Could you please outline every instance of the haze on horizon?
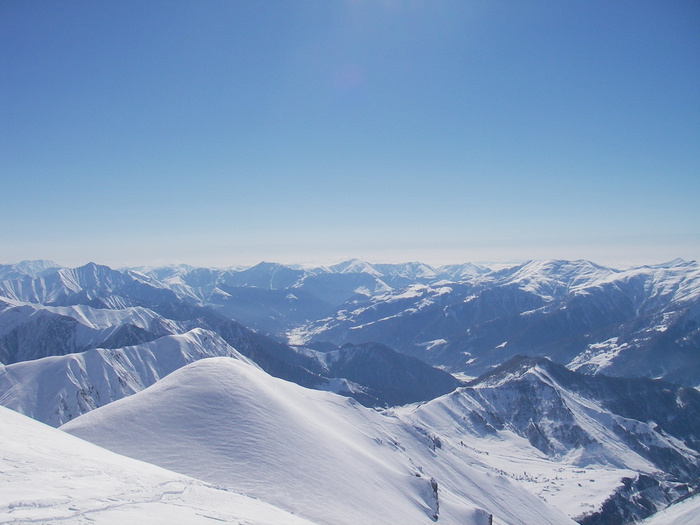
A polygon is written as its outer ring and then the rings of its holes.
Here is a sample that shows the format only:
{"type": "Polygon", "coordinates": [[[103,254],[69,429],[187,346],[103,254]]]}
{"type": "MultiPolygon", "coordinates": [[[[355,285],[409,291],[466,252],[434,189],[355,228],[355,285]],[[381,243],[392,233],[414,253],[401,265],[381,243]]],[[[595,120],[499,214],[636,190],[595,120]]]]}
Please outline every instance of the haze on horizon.
{"type": "Polygon", "coordinates": [[[93,261],[115,267],[177,263],[220,267],[264,261],[329,263],[356,257],[373,262],[423,261],[429,264],[557,258],[587,259],[604,264],[661,263],[675,258],[700,259],[700,4],[689,1],[555,1],[513,2],[389,0],[241,2],[121,1],[29,2],[0,2],[0,193],[2,200],[0,263],[46,258],[71,267],[93,261]]]}

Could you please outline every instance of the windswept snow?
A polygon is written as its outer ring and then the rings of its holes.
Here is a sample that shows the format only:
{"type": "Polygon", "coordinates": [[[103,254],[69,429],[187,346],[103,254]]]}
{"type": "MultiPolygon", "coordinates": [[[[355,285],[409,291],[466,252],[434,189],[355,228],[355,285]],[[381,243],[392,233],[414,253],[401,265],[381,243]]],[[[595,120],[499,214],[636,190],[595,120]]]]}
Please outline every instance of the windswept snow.
{"type": "Polygon", "coordinates": [[[204,525],[221,522],[255,525],[315,525],[310,522],[262,502],[156,466],[118,455],[0,406],[0,523],[49,523],[113,525],[133,524],[204,525]]]}
{"type": "Polygon", "coordinates": [[[329,393],[306,389],[270,376],[244,362],[227,358],[201,360],[177,371],[142,392],[88,413],[60,428],[109,449],[250,495],[320,524],[344,525],[401,523],[430,524],[438,517],[441,524],[485,524],[489,513],[495,514],[495,523],[528,525],[573,523],[559,512],[457,446],[442,446],[438,438],[397,419],[363,407],[352,400],[329,393]]]}

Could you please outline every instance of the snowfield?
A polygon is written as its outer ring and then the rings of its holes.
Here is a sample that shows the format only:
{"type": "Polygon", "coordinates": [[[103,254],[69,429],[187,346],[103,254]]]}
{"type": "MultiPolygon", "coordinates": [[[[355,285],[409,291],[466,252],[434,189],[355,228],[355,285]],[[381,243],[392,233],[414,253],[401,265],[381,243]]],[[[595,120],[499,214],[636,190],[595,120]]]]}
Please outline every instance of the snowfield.
{"type": "Polygon", "coordinates": [[[458,447],[443,447],[438,438],[395,417],[388,416],[331,393],[306,389],[270,376],[245,362],[228,358],[212,358],[196,362],[174,372],[146,390],[86,414],[66,424],[61,429],[113,451],[249,495],[319,524],[337,525],[411,523],[479,524],[488,522],[488,514],[494,514],[496,524],[573,524],[564,514],[458,447]]]}
{"type": "Polygon", "coordinates": [[[135,524],[164,525],[208,525],[219,522],[253,525],[313,525],[312,523],[257,500],[142,462],[118,455],[0,406],[0,523],[51,523],[112,525],[135,524]]]}

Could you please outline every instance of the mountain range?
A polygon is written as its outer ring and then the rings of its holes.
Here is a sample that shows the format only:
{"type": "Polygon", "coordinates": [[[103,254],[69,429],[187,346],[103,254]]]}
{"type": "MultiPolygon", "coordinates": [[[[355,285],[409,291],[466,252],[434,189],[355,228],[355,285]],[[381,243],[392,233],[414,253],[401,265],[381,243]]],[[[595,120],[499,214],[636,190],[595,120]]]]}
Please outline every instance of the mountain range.
{"type": "MultiPolygon", "coordinates": [[[[92,264],[70,270],[42,260],[0,267],[0,297],[27,303],[57,306],[85,305],[100,309],[143,306],[169,318],[193,315],[159,310],[168,305],[205,307],[279,341],[299,345],[325,341],[337,345],[377,342],[449,371],[474,377],[518,354],[544,356],[573,369],[616,376],[661,378],[690,386],[700,385],[700,265],[680,260],[658,265],[619,269],[601,266],[587,261],[533,261],[494,271],[472,264],[433,267],[420,263],[374,265],[355,260],[327,267],[303,268],[263,262],[251,268],[217,269],[180,266],[125,269],[121,272],[92,264]]],[[[131,345],[146,341],[151,335],[141,333],[137,324],[127,331],[131,345]]]]}
{"type": "Polygon", "coordinates": [[[572,369],[615,376],[660,378],[690,386],[700,385],[700,265],[677,260],[666,264],[619,270],[604,267],[585,261],[536,261],[454,282],[440,281],[426,284],[418,283],[384,293],[354,298],[341,305],[329,316],[289,331],[291,341],[301,344],[317,341],[337,343],[376,341],[455,373],[477,376],[517,354],[547,357],[572,369]]]}
{"type": "Polygon", "coordinates": [[[265,263],[249,268],[140,267],[117,270],[91,263],[79,268],[66,268],[43,260],[0,266],[0,404],[120,453],[202,481],[259,499],[315,523],[406,522],[486,523],[490,514],[497,523],[627,524],[652,516],[666,507],[683,516],[694,504],[700,472],[700,326],[700,266],[679,260],[660,265],[615,269],[584,261],[533,261],[499,269],[470,264],[434,267],[420,263],[378,265],[352,260],[337,265],[313,268],[265,263]]]}

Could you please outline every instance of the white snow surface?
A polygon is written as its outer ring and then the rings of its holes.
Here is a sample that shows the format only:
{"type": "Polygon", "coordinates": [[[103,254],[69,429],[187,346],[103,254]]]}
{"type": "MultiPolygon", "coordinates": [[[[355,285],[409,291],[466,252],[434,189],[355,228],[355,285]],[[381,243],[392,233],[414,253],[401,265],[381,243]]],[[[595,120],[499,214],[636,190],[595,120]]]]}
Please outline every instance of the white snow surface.
{"type": "Polygon", "coordinates": [[[0,523],[49,523],[113,525],[134,524],[165,525],[208,525],[219,522],[253,525],[314,525],[307,521],[262,502],[156,466],[118,455],[0,406],[0,523]]]}
{"type": "Polygon", "coordinates": [[[144,391],[88,413],[62,426],[63,430],[114,451],[252,496],[317,523],[339,525],[403,523],[430,524],[438,512],[440,524],[486,524],[490,512],[497,524],[573,524],[562,512],[544,503],[516,483],[493,471],[480,458],[465,454],[462,447],[443,446],[426,431],[331,393],[311,390],[272,377],[243,361],[227,358],[203,359],[176,371],[144,391]],[[431,479],[439,484],[436,501],[431,479]]]}
{"type": "Polygon", "coordinates": [[[574,358],[566,367],[575,371],[585,367],[590,372],[598,373],[611,366],[612,362],[618,355],[630,346],[625,343],[617,345],[618,337],[614,337],[602,342],[589,344],[586,350],[574,358]]]}
{"type": "Polygon", "coordinates": [[[698,525],[700,522],[700,495],[696,495],[678,503],[674,504],[644,520],[638,525],[698,525]]]}
{"type": "Polygon", "coordinates": [[[50,357],[4,366],[0,363],[0,404],[47,424],[56,427],[84,413],[140,391],[177,369],[199,359],[217,356],[229,356],[251,363],[248,359],[240,354],[215,333],[198,328],[181,335],[165,336],[149,343],[118,349],[95,349],[84,352],[50,357]]]}

